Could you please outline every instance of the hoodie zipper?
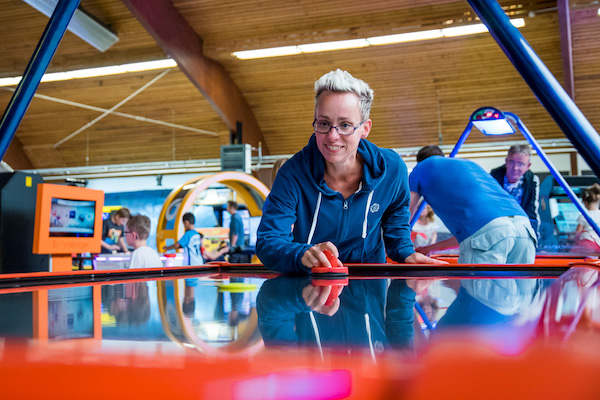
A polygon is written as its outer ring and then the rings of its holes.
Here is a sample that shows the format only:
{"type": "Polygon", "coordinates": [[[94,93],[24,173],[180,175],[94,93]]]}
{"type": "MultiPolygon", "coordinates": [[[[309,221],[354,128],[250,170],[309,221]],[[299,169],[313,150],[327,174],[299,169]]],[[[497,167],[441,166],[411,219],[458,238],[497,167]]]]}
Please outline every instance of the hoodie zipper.
{"type": "MultiPolygon", "coordinates": [[[[345,238],[346,228],[348,216],[349,205],[349,201],[350,197],[347,199],[343,199],[343,206],[342,217],[340,220],[340,226],[338,230],[338,234],[337,235],[338,239],[342,240],[345,238]]],[[[341,194],[338,195],[342,196],[341,194]]]]}

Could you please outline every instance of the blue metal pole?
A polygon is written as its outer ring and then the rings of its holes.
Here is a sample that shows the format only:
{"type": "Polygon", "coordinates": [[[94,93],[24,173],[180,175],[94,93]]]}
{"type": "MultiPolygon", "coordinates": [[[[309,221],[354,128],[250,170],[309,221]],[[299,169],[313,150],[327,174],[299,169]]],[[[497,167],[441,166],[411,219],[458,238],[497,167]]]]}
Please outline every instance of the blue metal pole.
{"type": "Polygon", "coordinates": [[[41,38],[26,68],[22,79],[19,83],[0,121],[0,156],[3,158],[27,109],[48,66],[62,38],[73,15],[81,0],[60,0],[57,5],[41,38]]]}
{"type": "Polygon", "coordinates": [[[516,27],[511,24],[508,17],[504,12],[496,0],[468,0],[470,5],[488,29],[494,38],[542,104],[556,122],[566,136],[576,148],[598,177],[600,175],[600,136],[571,99],[524,38],[516,27]]]}
{"type": "Polygon", "coordinates": [[[578,208],[586,220],[598,235],[600,236],[600,229],[588,213],[588,211],[580,201],[569,185],[547,156],[536,140],[517,115],[506,111],[504,114],[513,118],[516,122],[519,129],[548,168],[553,176],[559,184],[565,191],[565,192],[574,205],[578,208]]]}
{"type": "MultiPolygon", "coordinates": [[[[449,156],[449,158],[454,158],[458,152],[464,142],[465,142],[471,131],[473,126],[472,122],[470,121],[457,142],[449,156]]],[[[427,203],[423,200],[420,205],[416,212],[412,217],[410,221],[410,225],[411,229],[415,224],[421,214],[427,203]]]]}
{"type": "Polygon", "coordinates": [[[474,124],[470,120],[467,126],[463,132],[461,136],[457,142],[449,156],[449,158],[454,158],[458,152],[462,145],[466,140],[470,133],[474,124]]]}

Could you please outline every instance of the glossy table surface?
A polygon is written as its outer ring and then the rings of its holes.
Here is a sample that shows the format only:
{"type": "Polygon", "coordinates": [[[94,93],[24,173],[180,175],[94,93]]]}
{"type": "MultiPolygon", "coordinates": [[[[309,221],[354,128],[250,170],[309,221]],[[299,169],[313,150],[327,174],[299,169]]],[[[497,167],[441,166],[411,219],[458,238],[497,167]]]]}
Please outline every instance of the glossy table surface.
{"type": "MultiPolygon", "coordinates": [[[[224,398],[269,398],[264,390],[279,392],[274,398],[338,398],[367,396],[386,398],[388,384],[410,381],[413,392],[402,392],[406,398],[418,398],[418,393],[432,395],[438,386],[419,385],[432,361],[444,361],[449,369],[468,366],[474,345],[491,356],[488,366],[499,360],[525,360],[533,351],[548,354],[556,350],[555,360],[574,355],[574,349],[588,355],[599,352],[600,305],[598,264],[580,259],[540,259],[535,266],[480,266],[451,264],[442,268],[420,265],[350,265],[350,277],[339,279],[278,275],[256,265],[209,264],[205,266],[150,270],[83,271],[72,274],[55,273],[0,276],[0,367],[6,392],[24,398],[36,397],[43,389],[58,394],[60,385],[75,385],[71,375],[79,368],[92,368],[95,375],[117,377],[118,393],[134,393],[118,368],[126,367],[130,379],[157,377],[144,385],[149,394],[173,390],[172,365],[186,365],[185,371],[203,374],[194,385],[185,381],[179,384],[180,398],[201,398],[215,390],[224,398]],[[18,385],[22,376],[37,376],[41,386],[18,385]],[[314,391],[321,379],[335,383],[329,391],[314,391]],[[279,380],[266,385],[261,378],[276,373],[279,380]],[[223,393],[214,388],[229,380],[223,393]],[[300,381],[313,389],[304,394],[300,381]],[[441,349],[452,351],[435,359],[441,349]],[[11,374],[20,379],[9,381],[11,374]]],[[[471,384],[463,383],[477,393],[471,384]]],[[[588,383],[578,390],[587,390],[588,383]]]]}

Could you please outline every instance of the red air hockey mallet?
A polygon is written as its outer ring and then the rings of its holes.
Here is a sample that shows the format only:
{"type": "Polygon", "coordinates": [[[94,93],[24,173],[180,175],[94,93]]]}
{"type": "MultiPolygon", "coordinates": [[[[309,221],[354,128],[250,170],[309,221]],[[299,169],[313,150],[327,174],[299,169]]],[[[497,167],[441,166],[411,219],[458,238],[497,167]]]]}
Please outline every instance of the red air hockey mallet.
{"type": "Polygon", "coordinates": [[[339,267],[337,263],[337,260],[330,251],[325,250],[324,253],[332,267],[314,267],[311,269],[312,277],[312,284],[315,286],[331,286],[331,291],[325,303],[326,306],[330,306],[339,295],[343,286],[348,286],[348,268],[343,266],[339,267]]]}

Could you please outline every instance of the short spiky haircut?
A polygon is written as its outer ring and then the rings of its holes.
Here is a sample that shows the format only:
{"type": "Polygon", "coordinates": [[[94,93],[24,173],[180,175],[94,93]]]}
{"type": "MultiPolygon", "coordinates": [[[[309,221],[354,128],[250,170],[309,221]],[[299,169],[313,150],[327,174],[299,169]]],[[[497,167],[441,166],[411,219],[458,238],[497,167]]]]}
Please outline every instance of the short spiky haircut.
{"type": "Polygon", "coordinates": [[[127,223],[127,228],[131,231],[136,233],[141,240],[148,239],[151,227],[151,223],[150,219],[146,216],[137,214],[139,215],[132,216],[127,223]]]}
{"type": "Polygon", "coordinates": [[[374,92],[366,82],[354,77],[349,72],[338,69],[324,75],[316,81],[314,86],[315,94],[315,105],[321,93],[326,91],[340,93],[353,93],[357,95],[359,99],[359,104],[362,121],[368,120],[374,96],[374,92]]]}

